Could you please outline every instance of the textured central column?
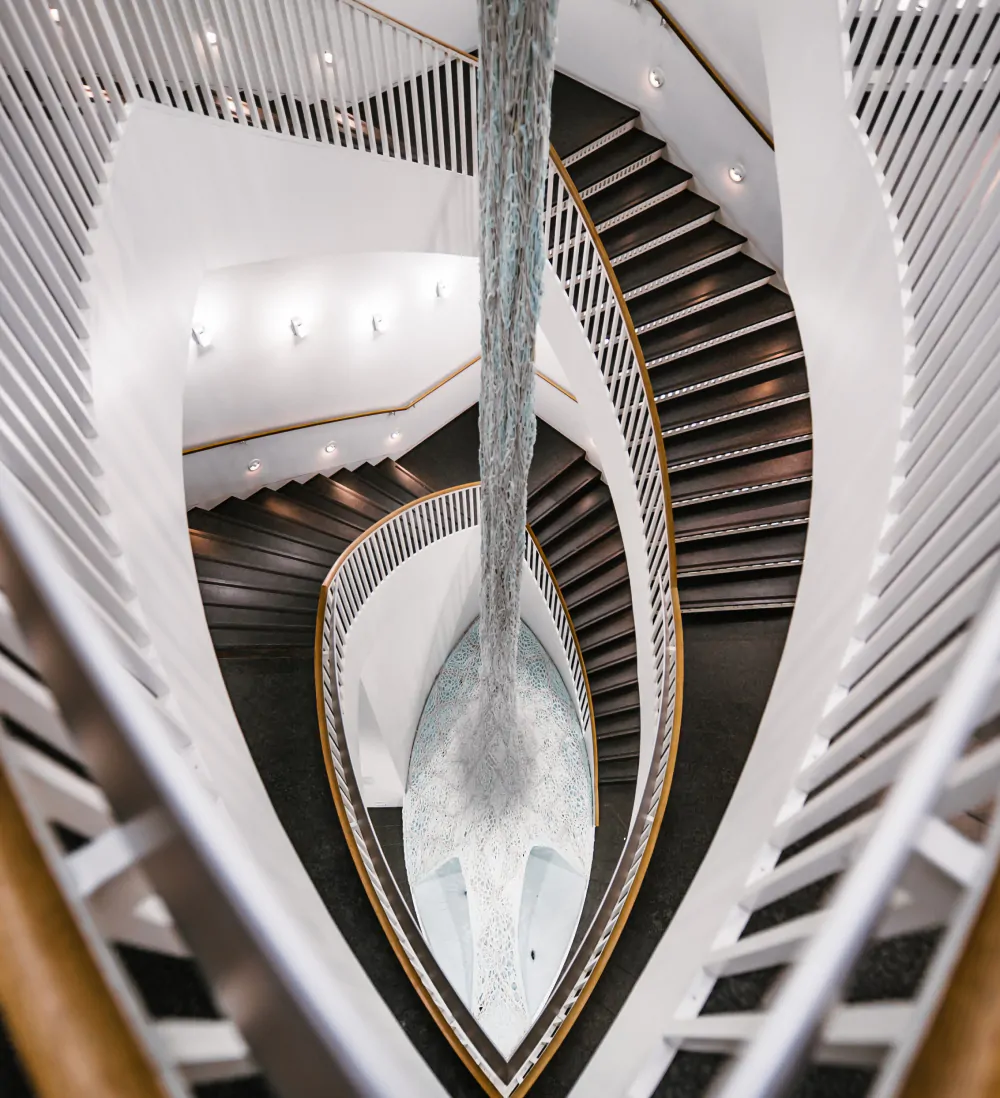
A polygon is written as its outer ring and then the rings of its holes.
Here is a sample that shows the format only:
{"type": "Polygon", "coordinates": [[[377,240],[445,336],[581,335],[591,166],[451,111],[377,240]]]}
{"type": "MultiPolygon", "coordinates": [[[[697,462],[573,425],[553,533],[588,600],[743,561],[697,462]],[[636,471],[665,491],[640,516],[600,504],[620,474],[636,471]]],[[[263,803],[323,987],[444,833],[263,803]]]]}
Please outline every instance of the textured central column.
{"type": "Polygon", "coordinates": [[[480,91],[478,140],[480,177],[482,391],[480,401],[480,468],[482,484],[481,702],[475,787],[496,807],[521,786],[523,738],[517,718],[515,689],[521,565],[525,535],[527,480],[536,432],[533,402],[535,345],[545,256],[543,220],[557,0],[480,0],[480,91]]]}

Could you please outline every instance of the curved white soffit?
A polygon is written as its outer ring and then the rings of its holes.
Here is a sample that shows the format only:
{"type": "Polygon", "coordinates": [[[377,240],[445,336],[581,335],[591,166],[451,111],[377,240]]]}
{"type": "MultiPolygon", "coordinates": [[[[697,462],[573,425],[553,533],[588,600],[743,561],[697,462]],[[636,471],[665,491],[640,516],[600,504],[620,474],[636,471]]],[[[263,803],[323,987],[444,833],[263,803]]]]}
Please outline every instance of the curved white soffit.
{"type": "Polygon", "coordinates": [[[261,868],[310,937],[316,960],[342,981],[367,1023],[384,1034],[385,1053],[411,1074],[414,1095],[440,1095],[443,1090],[401,1030],[331,920],[272,809],[232,711],[205,622],[187,532],[181,451],[183,385],[193,305],[205,272],[214,267],[322,252],[396,249],[475,254],[476,188],[469,177],[239,127],[141,102],[131,108],[93,242],[89,296],[95,422],[109,499],[150,633],[189,733],[238,832],[254,836],[253,852],[261,868]]]}
{"type": "Polygon", "coordinates": [[[699,969],[759,859],[768,857],[766,842],[832,692],[862,603],[886,513],[902,410],[904,353],[903,312],[893,242],[881,193],[845,104],[837,0],[772,0],[762,12],[762,29],[774,115],[786,232],[786,273],[796,308],[809,376],[814,436],[814,473],[809,531],[800,585],[782,660],[756,739],[720,828],[679,910],[603,1042],[571,1092],[572,1098],[601,1098],[610,1093],[645,1098],[653,1091],[671,1054],[662,1038],[664,1027],[690,993],[696,1005],[712,983],[699,969]]]}

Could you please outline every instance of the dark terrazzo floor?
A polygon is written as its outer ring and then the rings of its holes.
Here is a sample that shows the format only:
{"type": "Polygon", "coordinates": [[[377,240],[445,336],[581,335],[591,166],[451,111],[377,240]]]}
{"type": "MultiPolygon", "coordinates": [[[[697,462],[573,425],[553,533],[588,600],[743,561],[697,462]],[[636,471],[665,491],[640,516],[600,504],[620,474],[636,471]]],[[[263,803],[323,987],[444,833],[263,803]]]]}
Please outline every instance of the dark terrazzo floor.
{"type": "MultiPolygon", "coordinates": [[[[789,618],[778,615],[762,619],[691,619],[685,622],[685,700],[677,769],[657,847],[628,924],[587,1006],[533,1089],[533,1098],[563,1098],[593,1053],[678,906],[709,845],[743,765],[761,715],[784,642],[789,618]]],[[[454,1098],[477,1098],[482,1093],[426,1012],[387,942],[354,868],[327,785],[315,711],[311,659],[223,659],[223,673],[247,741],[280,818],[340,929],[408,1034],[454,1098]]],[[[680,1098],[700,1096],[702,1088],[685,1086],[665,1092],[680,1098]]]]}

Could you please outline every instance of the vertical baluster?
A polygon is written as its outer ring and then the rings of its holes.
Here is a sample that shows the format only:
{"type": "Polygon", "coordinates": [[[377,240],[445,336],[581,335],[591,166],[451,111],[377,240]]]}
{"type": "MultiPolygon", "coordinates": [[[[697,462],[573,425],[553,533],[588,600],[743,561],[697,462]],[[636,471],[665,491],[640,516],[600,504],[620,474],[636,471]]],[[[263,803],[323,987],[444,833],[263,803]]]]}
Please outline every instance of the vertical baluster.
{"type": "Polygon", "coordinates": [[[404,138],[402,118],[402,98],[403,92],[401,75],[398,65],[398,56],[393,52],[393,58],[397,63],[394,69],[386,43],[387,37],[391,39],[395,48],[396,36],[395,25],[378,22],[378,35],[381,52],[381,64],[385,79],[386,110],[390,116],[393,139],[394,157],[406,159],[406,143],[408,135],[404,138]],[[397,89],[400,97],[399,104],[396,99],[397,89]]]}
{"type": "Polygon", "coordinates": [[[367,18],[366,24],[368,47],[371,61],[377,107],[379,114],[384,155],[391,157],[396,155],[395,146],[395,134],[392,117],[391,94],[386,98],[387,81],[380,63],[382,21],[376,18],[367,18]]]}
{"type": "Polygon", "coordinates": [[[459,119],[457,112],[457,92],[455,86],[455,81],[459,66],[458,59],[446,53],[443,71],[445,92],[443,96],[445,115],[447,120],[450,139],[451,157],[451,169],[456,172],[460,171],[458,151],[459,147],[459,139],[458,135],[459,119]]]}
{"type": "Polygon", "coordinates": [[[459,169],[463,174],[472,175],[470,154],[467,107],[465,86],[469,68],[468,63],[464,58],[459,58],[457,62],[458,97],[458,112],[456,120],[456,127],[458,131],[458,145],[461,152],[461,163],[459,169]]]}
{"type": "Polygon", "coordinates": [[[439,158],[437,166],[445,169],[449,168],[448,155],[443,119],[442,88],[441,72],[443,63],[446,63],[446,57],[443,52],[431,46],[431,53],[434,60],[433,73],[434,103],[436,130],[438,142],[439,158]],[[440,65],[437,59],[439,55],[445,59],[440,65]]]}
{"type": "Polygon", "coordinates": [[[400,101],[400,109],[405,143],[403,153],[406,159],[414,162],[417,158],[415,147],[415,121],[411,129],[411,114],[407,94],[408,88],[413,89],[412,75],[408,75],[410,70],[405,60],[406,52],[404,48],[407,44],[408,33],[400,27],[394,27],[392,37],[400,101]]]}
{"type": "Polygon", "coordinates": [[[257,113],[253,91],[253,85],[245,59],[249,44],[237,15],[241,12],[243,5],[223,1],[220,5],[220,13],[226,24],[226,30],[232,57],[230,67],[233,74],[234,84],[233,99],[239,114],[245,118],[248,125],[261,126],[260,117],[257,113]],[[242,103],[245,101],[248,114],[244,114],[242,103]]]}
{"type": "Polygon", "coordinates": [[[266,130],[275,130],[275,121],[271,113],[266,81],[260,59],[257,37],[257,27],[254,23],[256,0],[244,0],[235,9],[234,18],[238,17],[240,21],[240,32],[248,59],[247,72],[244,78],[248,85],[246,89],[248,105],[254,114],[255,124],[266,130]],[[256,106],[255,89],[260,102],[259,110],[256,106]]]}
{"type": "Polygon", "coordinates": [[[110,103],[101,92],[100,72],[109,73],[109,67],[98,42],[94,36],[87,14],[77,0],[73,0],[70,7],[63,6],[62,24],[69,56],[64,71],[69,74],[75,70],[92,89],[95,119],[100,125],[104,139],[113,140],[118,136],[118,121],[125,119],[118,95],[109,95],[110,103]]]}
{"type": "MultiPolygon", "coordinates": [[[[352,51],[352,44],[344,30],[343,9],[345,5],[342,0],[334,0],[339,36],[344,52],[347,88],[352,100],[354,127],[354,143],[359,150],[364,151],[365,145],[363,114],[361,107],[361,100],[358,96],[355,69],[356,56],[352,51]]],[[[351,8],[347,5],[347,23],[351,25],[351,8]]],[[[350,133],[349,123],[345,118],[345,124],[350,133]]]]}
{"type": "Polygon", "coordinates": [[[331,139],[334,144],[341,145],[350,143],[347,113],[347,100],[340,87],[337,60],[337,51],[329,17],[329,3],[321,1],[319,5],[322,13],[322,24],[317,20],[315,4],[308,4],[319,53],[329,112],[329,119],[331,130],[331,139]],[[343,132],[337,120],[339,113],[342,120],[343,132]],[[332,60],[328,63],[325,58],[328,51],[332,60]]]}
{"type": "Polygon", "coordinates": [[[352,8],[352,23],[356,15],[361,20],[361,30],[356,32],[355,39],[357,45],[359,64],[364,90],[366,114],[370,115],[369,121],[370,131],[369,135],[373,142],[373,150],[382,155],[388,155],[386,135],[381,119],[381,108],[377,77],[374,72],[370,32],[370,18],[367,12],[357,12],[352,8]]]}

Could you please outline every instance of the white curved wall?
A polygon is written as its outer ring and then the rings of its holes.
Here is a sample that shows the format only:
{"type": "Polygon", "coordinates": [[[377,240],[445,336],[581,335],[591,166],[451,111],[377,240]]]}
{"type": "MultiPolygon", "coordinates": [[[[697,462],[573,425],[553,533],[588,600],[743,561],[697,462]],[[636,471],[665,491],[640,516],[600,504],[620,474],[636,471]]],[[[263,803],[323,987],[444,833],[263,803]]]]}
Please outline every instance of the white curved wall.
{"type": "Polygon", "coordinates": [[[805,561],[785,651],[757,737],[722,824],[678,912],[605,1039],[572,1091],[574,1098],[604,1098],[608,1093],[648,1098],[672,1054],[661,1038],[666,1021],[678,1013],[696,1013],[712,983],[699,969],[709,947],[737,937],[743,923],[724,924],[755,866],[774,860],[765,842],[831,697],[864,596],[887,506],[902,409],[905,346],[902,308],[893,241],[876,179],[846,111],[837,0],[764,0],[760,14],[775,130],[785,235],[786,275],[803,337],[812,403],[814,447],[813,494],[805,561]]]}
{"type": "Polygon", "coordinates": [[[310,937],[315,958],[348,987],[358,1011],[384,1035],[385,1051],[410,1073],[415,1094],[442,1094],[442,1089],[412,1047],[336,930],[272,810],[229,703],[206,626],[188,542],[181,457],[182,397],[191,318],[198,289],[208,269],[290,256],[372,249],[475,254],[475,184],[467,177],[257,132],[139,103],[130,110],[93,244],[90,323],[95,417],[117,535],[128,560],[154,643],[189,733],[239,834],[254,836],[253,855],[310,937]],[[360,209],[378,211],[376,216],[358,217],[360,209]]]}

